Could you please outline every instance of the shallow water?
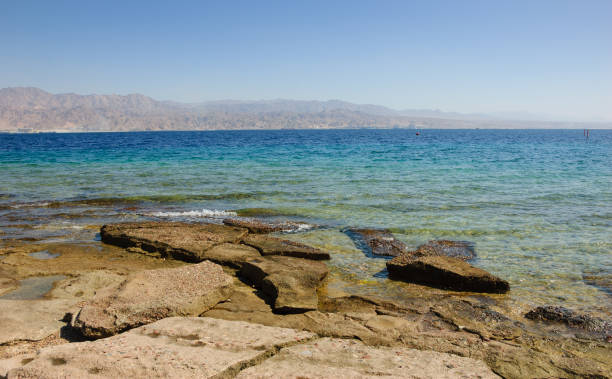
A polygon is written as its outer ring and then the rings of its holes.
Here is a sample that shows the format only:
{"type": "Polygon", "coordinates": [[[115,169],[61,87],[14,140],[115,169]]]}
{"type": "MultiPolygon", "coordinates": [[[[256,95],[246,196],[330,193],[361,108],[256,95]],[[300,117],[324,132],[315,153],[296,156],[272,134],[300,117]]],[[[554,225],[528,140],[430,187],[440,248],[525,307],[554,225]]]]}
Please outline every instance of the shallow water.
{"type": "Polygon", "coordinates": [[[15,290],[0,296],[0,299],[5,300],[33,300],[42,298],[46,294],[53,289],[53,285],[58,281],[65,279],[67,276],[59,275],[53,276],[35,277],[24,279],[20,281],[20,286],[15,290]]]}
{"type": "Polygon", "coordinates": [[[44,238],[89,240],[96,234],[86,226],[116,221],[155,219],[219,220],[227,215],[262,216],[306,221],[324,227],[291,236],[330,248],[334,253],[334,270],[370,292],[392,291],[384,276],[384,260],[366,258],[340,230],[346,226],[390,228],[403,242],[415,247],[433,238],[473,241],[478,257],[474,264],[511,281],[511,299],[536,304],[562,303],[568,306],[611,309],[611,295],[583,281],[583,273],[597,272],[612,276],[612,130],[595,130],[587,142],[579,130],[424,130],[419,137],[408,130],[270,131],[0,135],[0,227],[4,232],[0,238],[44,238]]]}
{"type": "Polygon", "coordinates": [[[46,260],[58,258],[61,255],[58,253],[52,253],[46,250],[42,250],[44,251],[34,252],[28,255],[36,259],[42,260],[46,260]]]}

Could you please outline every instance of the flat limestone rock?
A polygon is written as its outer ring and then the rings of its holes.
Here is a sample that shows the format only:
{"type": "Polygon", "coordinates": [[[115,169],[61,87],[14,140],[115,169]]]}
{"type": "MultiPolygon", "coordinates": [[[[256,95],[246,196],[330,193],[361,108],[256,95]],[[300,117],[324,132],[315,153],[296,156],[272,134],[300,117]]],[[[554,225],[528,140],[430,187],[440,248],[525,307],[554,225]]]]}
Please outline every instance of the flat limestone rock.
{"type": "Polygon", "coordinates": [[[224,273],[221,266],[208,261],[201,263],[168,269],[148,270],[138,272],[128,275],[126,279],[118,285],[100,290],[92,300],[84,305],[70,324],[88,338],[100,338],[110,336],[135,327],[154,322],[163,318],[175,316],[191,316],[198,315],[211,308],[219,302],[227,299],[233,291],[232,277],[224,273]]]}
{"type": "Polygon", "coordinates": [[[284,348],[276,355],[260,364],[241,371],[237,378],[359,378],[382,377],[407,378],[499,378],[484,362],[469,358],[443,353],[402,348],[377,348],[366,346],[362,342],[355,340],[324,338],[307,343],[284,348]]]}
{"type": "Polygon", "coordinates": [[[71,377],[78,378],[101,377],[128,378],[204,378],[218,375],[222,377],[233,377],[242,367],[258,363],[281,347],[308,341],[316,336],[312,333],[235,321],[229,321],[207,318],[190,318],[174,317],[164,319],[112,337],[91,342],[72,343],[42,349],[31,362],[26,362],[20,367],[9,371],[8,378],[60,378],[71,377]]]}
{"type": "Polygon", "coordinates": [[[262,257],[258,250],[252,247],[241,244],[225,243],[220,245],[217,245],[205,252],[205,258],[216,263],[236,268],[240,268],[245,261],[254,258],[262,257]]]}
{"type": "Polygon", "coordinates": [[[124,223],[104,225],[100,231],[102,242],[126,248],[132,247],[139,248],[145,251],[158,253],[165,257],[191,262],[199,262],[206,259],[205,252],[214,246],[225,243],[236,243],[249,232],[246,229],[214,224],[194,224],[175,222],[142,222],[138,223],[124,223]]]}
{"type": "Polygon", "coordinates": [[[491,293],[504,293],[509,291],[510,287],[507,281],[501,279],[481,269],[477,268],[462,260],[455,258],[443,256],[431,256],[413,257],[403,254],[386,263],[390,278],[395,279],[458,291],[484,292],[491,293]]]}
{"type": "Polygon", "coordinates": [[[58,282],[50,292],[48,296],[52,298],[65,299],[77,299],[88,300],[94,297],[99,290],[112,286],[116,286],[125,280],[125,276],[106,270],[98,270],[84,273],[74,278],[68,278],[58,282]]]}
{"type": "Polygon", "coordinates": [[[296,231],[306,227],[310,227],[310,225],[304,223],[290,222],[291,221],[274,222],[264,221],[250,218],[246,219],[229,218],[223,220],[224,225],[239,227],[248,229],[249,233],[258,234],[264,234],[276,232],[287,232],[296,231]]]}
{"type": "Polygon", "coordinates": [[[350,237],[355,240],[358,245],[366,245],[361,249],[366,248],[366,254],[370,253],[374,255],[387,256],[396,256],[400,254],[408,252],[407,246],[401,241],[396,239],[390,231],[385,229],[349,229],[344,232],[350,237]]]}
{"type": "Polygon", "coordinates": [[[244,263],[238,275],[247,279],[272,299],[274,303],[273,308],[279,312],[292,312],[317,309],[318,302],[317,289],[328,272],[327,266],[321,262],[290,257],[276,256],[269,256],[249,260],[244,263]]]}
{"type": "Polygon", "coordinates": [[[254,247],[264,256],[275,255],[286,256],[316,260],[330,260],[330,255],[328,253],[301,243],[282,239],[265,235],[248,235],[241,240],[245,244],[254,247]]]}
{"type": "Polygon", "coordinates": [[[77,300],[73,299],[56,299],[50,300],[43,299],[39,300],[0,300],[0,344],[21,340],[38,341],[60,330],[65,324],[62,320],[66,314],[74,310],[77,300]]]}
{"type": "Polygon", "coordinates": [[[473,243],[466,241],[438,240],[433,240],[425,244],[419,246],[416,251],[417,255],[433,255],[446,256],[466,260],[474,259],[476,255],[473,243]]]}

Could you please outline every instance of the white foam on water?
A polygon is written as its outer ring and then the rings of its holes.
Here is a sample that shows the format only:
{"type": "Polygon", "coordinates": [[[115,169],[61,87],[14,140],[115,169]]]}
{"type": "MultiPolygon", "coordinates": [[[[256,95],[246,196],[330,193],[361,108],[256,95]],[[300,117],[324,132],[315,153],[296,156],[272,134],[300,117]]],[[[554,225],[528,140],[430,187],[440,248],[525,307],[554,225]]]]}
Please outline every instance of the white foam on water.
{"type": "Polygon", "coordinates": [[[181,217],[213,218],[220,217],[237,216],[237,213],[232,211],[220,210],[203,209],[201,210],[196,210],[177,212],[155,212],[150,214],[151,216],[168,218],[181,217]]]}
{"type": "Polygon", "coordinates": [[[312,229],[314,226],[310,224],[305,223],[301,223],[297,225],[297,228],[292,230],[294,232],[300,232],[312,229]]]}
{"type": "Polygon", "coordinates": [[[26,208],[45,207],[49,206],[52,203],[48,202],[37,202],[33,203],[26,203],[10,205],[10,207],[15,209],[26,208]]]}

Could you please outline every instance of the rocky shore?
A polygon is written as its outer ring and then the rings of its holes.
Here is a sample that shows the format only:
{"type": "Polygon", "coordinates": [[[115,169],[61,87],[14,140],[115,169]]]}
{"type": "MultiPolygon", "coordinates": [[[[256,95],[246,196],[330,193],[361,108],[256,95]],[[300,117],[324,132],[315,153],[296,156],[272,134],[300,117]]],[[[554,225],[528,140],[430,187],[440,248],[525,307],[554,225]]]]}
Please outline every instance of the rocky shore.
{"type": "Polygon", "coordinates": [[[464,241],[433,241],[412,250],[386,230],[351,229],[344,231],[367,256],[386,256],[389,279],[414,283],[418,291],[407,293],[401,302],[358,294],[334,296],[327,290],[330,267],[327,262],[335,253],[287,239],[281,233],[300,229],[300,223],[280,223],[258,220],[227,219],[223,225],[169,222],[141,222],[103,225],[100,231],[101,243],[34,243],[4,239],[0,249],[0,377],[16,378],[45,377],[283,377],[305,378],[370,377],[491,378],[612,377],[612,322],[592,316],[580,314],[554,304],[519,314],[508,308],[502,297],[511,289],[508,282],[470,264],[476,255],[474,246],[464,241]]]}

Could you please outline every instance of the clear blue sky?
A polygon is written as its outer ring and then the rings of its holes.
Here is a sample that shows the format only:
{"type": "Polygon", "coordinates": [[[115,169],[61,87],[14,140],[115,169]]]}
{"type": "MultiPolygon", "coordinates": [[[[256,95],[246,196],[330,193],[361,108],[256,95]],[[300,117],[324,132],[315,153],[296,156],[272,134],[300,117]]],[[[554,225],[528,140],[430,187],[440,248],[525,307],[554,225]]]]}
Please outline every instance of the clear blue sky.
{"type": "Polygon", "coordinates": [[[52,92],[101,93],[141,93],[157,98],[192,102],[219,99],[340,99],[353,102],[381,104],[395,108],[431,108],[463,112],[527,111],[567,118],[612,120],[612,0],[448,1],[192,1],[54,1],[0,0],[0,87],[35,86],[52,92]]]}

